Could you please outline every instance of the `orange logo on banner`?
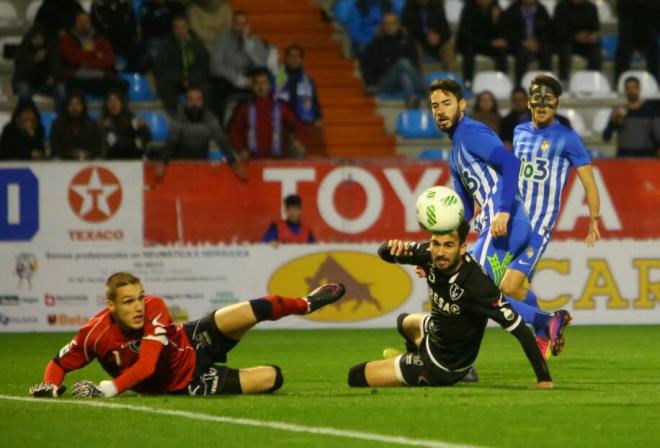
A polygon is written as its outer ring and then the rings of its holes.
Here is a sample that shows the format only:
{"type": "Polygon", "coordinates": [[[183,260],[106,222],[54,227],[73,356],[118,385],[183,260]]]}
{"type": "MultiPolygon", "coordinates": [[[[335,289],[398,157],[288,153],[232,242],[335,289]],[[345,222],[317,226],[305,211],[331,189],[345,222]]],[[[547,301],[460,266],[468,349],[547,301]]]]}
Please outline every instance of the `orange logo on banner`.
{"type": "Polygon", "coordinates": [[[113,172],[105,168],[97,166],[92,166],[79,171],[70,182],[68,192],[68,198],[71,209],[81,219],[87,222],[96,223],[105,221],[112,217],[120,207],[122,198],[122,190],[120,182],[113,172]]]}
{"type": "Polygon", "coordinates": [[[370,319],[390,313],[404,303],[409,297],[412,290],[412,282],[407,272],[398,265],[385,263],[379,257],[367,253],[344,251],[324,252],[302,256],[287,263],[276,270],[269,280],[268,293],[295,296],[303,296],[321,284],[329,282],[340,282],[346,286],[346,295],[334,304],[325,307],[306,317],[311,320],[329,322],[350,322],[370,319]]]}

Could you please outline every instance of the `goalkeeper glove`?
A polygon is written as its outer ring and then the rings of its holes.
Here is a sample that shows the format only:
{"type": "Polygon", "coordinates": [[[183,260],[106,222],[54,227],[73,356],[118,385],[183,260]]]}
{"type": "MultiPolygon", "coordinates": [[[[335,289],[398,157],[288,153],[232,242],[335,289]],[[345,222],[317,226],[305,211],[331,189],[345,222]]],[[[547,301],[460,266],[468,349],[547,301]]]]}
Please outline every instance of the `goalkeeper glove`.
{"type": "Polygon", "coordinates": [[[56,398],[62,396],[66,389],[66,386],[58,386],[54,384],[50,383],[40,382],[30,387],[29,392],[33,397],[46,398],[56,398]]]}
{"type": "Polygon", "coordinates": [[[72,388],[72,395],[76,398],[112,397],[117,394],[117,389],[112,381],[101,381],[98,386],[90,381],[83,380],[75,383],[72,388]]]}

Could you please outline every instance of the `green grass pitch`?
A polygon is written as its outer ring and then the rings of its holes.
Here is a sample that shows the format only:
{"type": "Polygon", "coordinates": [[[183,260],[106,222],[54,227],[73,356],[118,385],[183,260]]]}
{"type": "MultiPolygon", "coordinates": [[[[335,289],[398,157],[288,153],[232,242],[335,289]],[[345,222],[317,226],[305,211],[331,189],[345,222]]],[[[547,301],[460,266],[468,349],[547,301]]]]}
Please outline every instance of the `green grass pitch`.
{"type": "MultiPolygon", "coordinates": [[[[348,367],[363,361],[378,358],[386,346],[402,346],[396,330],[251,331],[230,355],[229,365],[236,367],[264,364],[280,364],[286,379],[283,388],[273,395],[200,398],[166,396],[148,397],[130,393],[102,402],[125,404],[219,416],[292,423],[312,427],[322,427],[483,447],[648,447],[660,445],[660,326],[618,327],[570,327],[566,352],[549,362],[556,389],[543,391],[533,390],[533,373],[515,339],[499,329],[488,329],[477,364],[481,380],[479,384],[442,388],[349,389],[346,384],[348,367]]],[[[4,447],[144,446],[177,447],[358,447],[397,446],[393,444],[320,434],[301,433],[140,412],[44,402],[19,402],[0,399],[0,443],[4,447]]],[[[70,339],[71,334],[1,334],[0,339],[0,395],[27,396],[28,386],[39,381],[49,359],[70,339]]],[[[96,362],[66,378],[67,385],[78,379],[100,381],[106,377],[96,362]]]]}

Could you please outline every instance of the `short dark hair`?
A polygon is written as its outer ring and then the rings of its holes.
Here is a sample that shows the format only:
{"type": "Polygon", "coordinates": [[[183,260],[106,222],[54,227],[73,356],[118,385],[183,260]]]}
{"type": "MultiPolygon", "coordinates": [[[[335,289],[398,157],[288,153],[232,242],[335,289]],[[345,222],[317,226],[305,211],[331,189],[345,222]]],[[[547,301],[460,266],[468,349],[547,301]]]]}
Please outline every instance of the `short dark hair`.
{"type": "Polygon", "coordinates": [[[285,208],[295,207],[299,207],[300,208],[302,204],[302,200],[300,196],[295,194],[291,194],[291,195],[286,196],[284,200],[284,204],[285,208]]]}
{"type": "Polygon", "coordinates": [[[545,86],[549,88],[555,92],[557,97],[558,97],[563,93],[563,89],[560,82],[555,78],[551,76],[547,75],[537,75],[532,81],[529,87],[529,92],[531,96],[531,90],[532,86],[537,85],[541,85],[545,86]]]}
{"type": "Polygon", "coordinates": [[[266,76],[270,78],[271,74],[267,67],[257,67],[256,68],[249,70],[247,74],[249,78],[255,78],[259,76],[266,76]]]}
{"type": "Polygon", "coordinates": [[[513,98],[514,94],[518,93],[522,93],[526,96],[524,97],[528,97],[528,93],[526,89],[520,86],[518,86],[514,88],[511,93],[511,98],[513,98]]]}
{"type": "Polygon", "coordinates": [[[456,230],[459,238],[459,244],[463,244],[466,240],[468,234],[470,230],[470,226],[467,221],[463,220],[457,228],[450,231],[440,232],[432,232],[433,235],[446,235],[450,234],[455,230],[456,230]]]}
{"type": "Polygon", "coordinates": [[[137,277],[127,272],[120,272],[112,274],[108,279],[107,278],[105,291],[106,295],[106,299],[114,302],[116,299],[116,292],[118,288],[129,285],[141,283],[141,280],[137,277]]]}
{"type": "Polygon", "coordinates": [[[450,93],[454,95],[458,101],[464,98],[463,92],[460,84],[455,81],[451,79],[436,79],[430,84],[429,89],[429,95],[431,95],[434,91],[439,90],[443,91],[445,93],[450,93]]]}
{"type": "Polygon", "coordinates": [[[232,17],[233,19],[239,16],[248,16],[248,12],[245,10],[237,10],[233,13],[232,17]]]}
{"type": "Polygon", "coordinates": [[[304,50],[301,45],[295,44],[290,44],[285,50],[285,55],[287,55],[291,52],[293,51],[297,51],[301,54],[300,55],[304,57],[304,50]]]}
{"type": "Polygon", "coordinates": [[[624,86],[625,86],[630,82],[635,82],[639,88],[640,84],[640,79],[634,76],[630,76],[624,79],[624,86]]]}

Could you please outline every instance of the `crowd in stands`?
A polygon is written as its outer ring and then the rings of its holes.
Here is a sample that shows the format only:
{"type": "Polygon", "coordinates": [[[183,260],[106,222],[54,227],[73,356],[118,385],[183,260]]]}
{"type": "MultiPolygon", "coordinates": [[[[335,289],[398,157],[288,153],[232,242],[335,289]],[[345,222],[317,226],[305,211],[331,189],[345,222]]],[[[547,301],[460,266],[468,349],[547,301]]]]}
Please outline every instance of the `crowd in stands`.
{"type": "MultiPolygon", "coordinates": [[[[15,53],[12,86],[18,103],[0,138],[0,159],[130,159],[159,158],[165,166],[172,159],[208,159],[210,148],[217,147],[240,178],[245,178],[241,163],[263,158],[299,158],[309,154],[324,154],[323,120],[316,84],[304,68],[305,49],[297,42],[279,50],[252,31],[246,11],[232,11],[227,0],[93,0],[87,13],[77,0],[45,0],[15,53]],[[170,127],[166,143],[153,152],[152,135],[146,122],[132,114],[127,93],[130,86],[121,71],[153,77],[157,97],[169,117],[170,127]],[[51,129],[43,127],[33,95],[51,95],[58,113],[51,129]],[[88,113],[87,102],[102,100],[101,116],[88,113]]],[[[496,0],[465,0],[456,31],[452,32],[443,0],[335,0],[348,4],[344,22],[354,56],[358,62],[367,93],[402,93],[406,108],[419,108],[426,95],[421,63],[429,58],[439,61],[447,72],[459,73],[457,53],[461,55],[463,84],[469,89],[475,76],[476,55],[492,57],[496,69],[507,73],[509,56],[515,60],[510,112],[502,118],[495,95],[487,91],[477,92],[470,114],[499,133],[507,146],[511,144],[514,126],[529,119],[523,76],[534,60],[540,70],[553,71],[552,54],[558,55],[557,75],[565,86],[568,82],[573,54],[586,58],[589,70],[601,70],[601,27],[597,8],[591,0],[560,0],[551,12],[538,0],[514,0],[503,10],[496,0]]],[[[657,111],[640,96],[638,78],[626,79],[626,108],[614,108],[602,138],[607,141],[617,133],[619,156],[656,155],[660,144],[660,123],[657,111]]],[[[658,5],[652,0],[618,0],[619,45],[616,54],[615,77],[627,71],[634,51],[644,55],[647,70],[658,79],[658,5]]]]}

